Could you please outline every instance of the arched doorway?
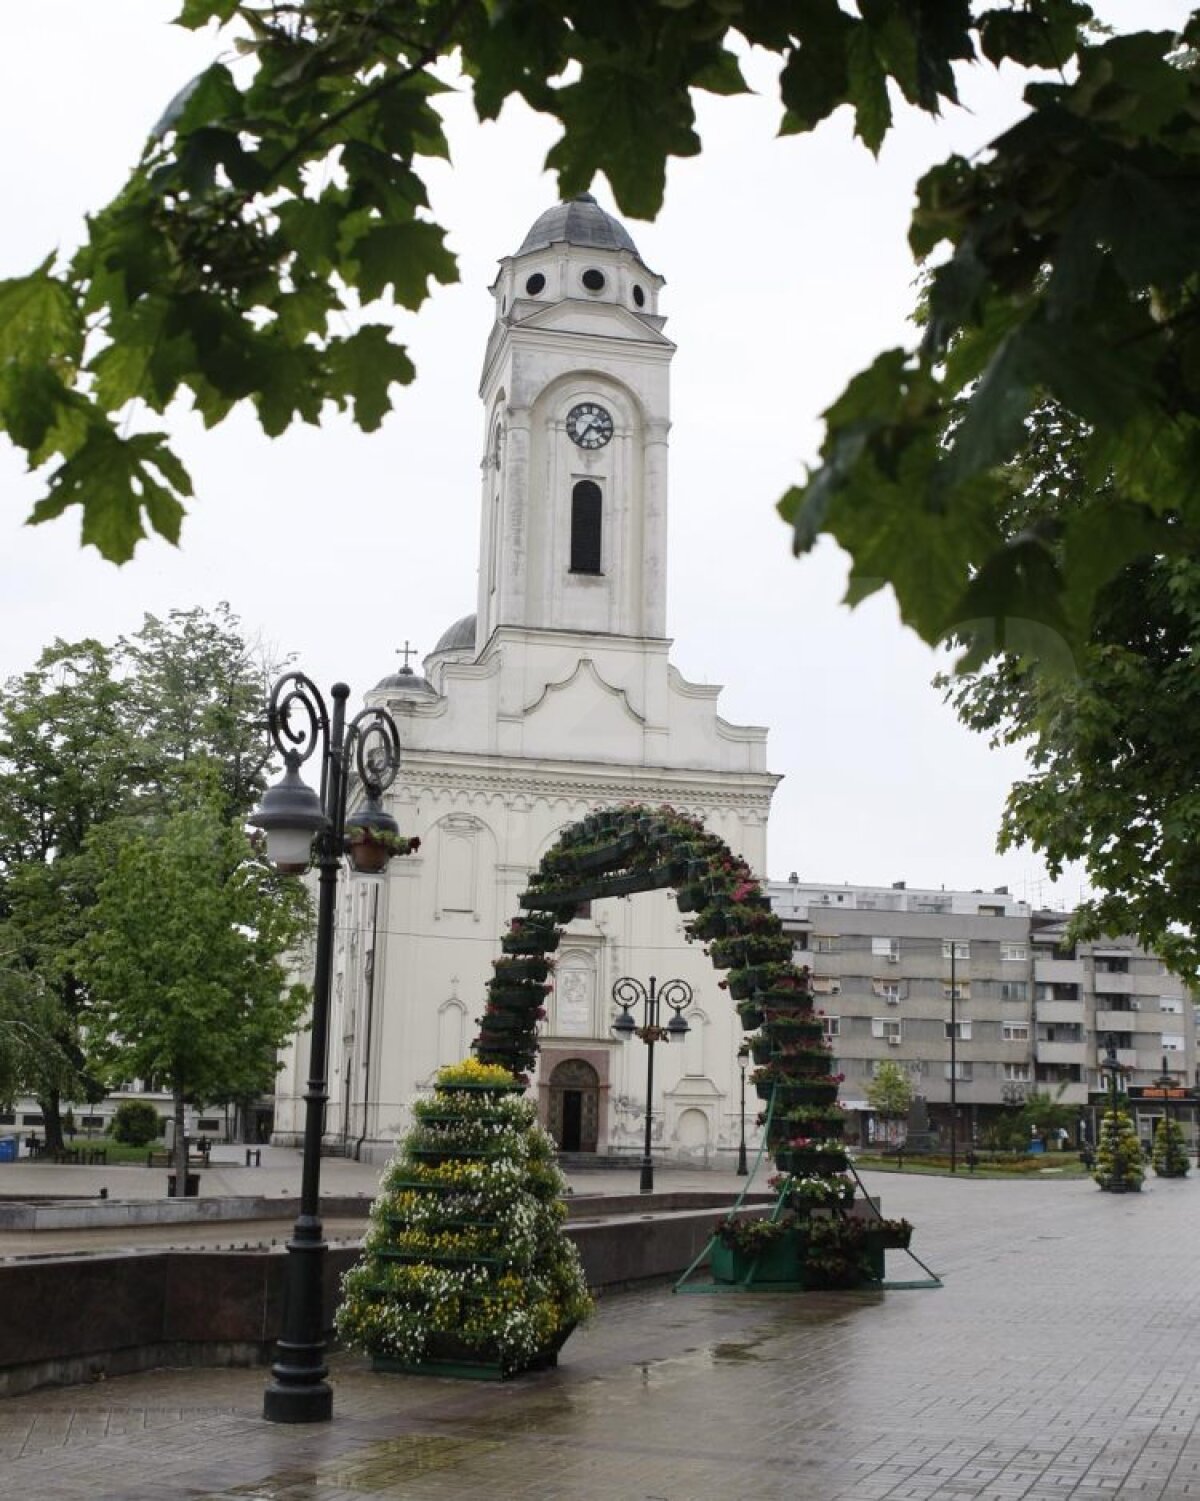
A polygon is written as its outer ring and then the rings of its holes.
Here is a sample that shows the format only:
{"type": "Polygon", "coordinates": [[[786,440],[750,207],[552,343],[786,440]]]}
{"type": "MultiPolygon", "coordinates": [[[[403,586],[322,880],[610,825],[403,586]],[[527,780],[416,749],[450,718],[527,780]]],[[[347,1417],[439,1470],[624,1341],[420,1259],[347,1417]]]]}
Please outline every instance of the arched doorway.
{"type": "Polygon", "coordinates": [[[560,1151],[593,1153],[598,1149],[600,1085],[596,1070],[583,1059],[568,1059],[556,1066],[549,1079],[548,1128],[560,1151]]]}

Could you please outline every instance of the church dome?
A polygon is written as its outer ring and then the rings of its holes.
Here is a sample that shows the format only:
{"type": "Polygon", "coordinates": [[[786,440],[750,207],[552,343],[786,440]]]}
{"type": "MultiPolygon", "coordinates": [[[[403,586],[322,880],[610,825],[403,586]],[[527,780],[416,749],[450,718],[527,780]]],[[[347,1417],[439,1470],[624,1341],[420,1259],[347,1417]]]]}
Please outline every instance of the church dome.
{"type": "Polygon", "coordinates": [[[475,614],[470,614],[456,621],[442,634],[429,656],[434,657],[446,652],[469,650],[473,653],[475,649],[477,618],[475,614]]]}
{"type": "Polygon", "coordinates": [[[584,192],[568,202],[557,204],[540,215],[527,234],[517,253],[522,255],[562,242],[581,247],[629,252],[641,259],[636,246],[623,224],[600,207],[592,195],[584,192]]]}
{"type": "Polygon", "coordinates": [[[406,664],[394,673],[387,676],[378,683],[374,691],[405,695],[415,698],[437,698],[437,690],[422,676],[415,674],[412,668],[406,664]]]}

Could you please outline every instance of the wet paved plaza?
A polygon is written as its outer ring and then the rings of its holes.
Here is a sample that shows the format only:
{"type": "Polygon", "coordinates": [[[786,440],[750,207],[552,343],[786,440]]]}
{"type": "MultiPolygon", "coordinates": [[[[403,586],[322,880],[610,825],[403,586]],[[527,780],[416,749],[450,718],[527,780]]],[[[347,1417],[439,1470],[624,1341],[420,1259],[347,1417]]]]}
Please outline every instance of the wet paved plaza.
{"type": "MultiPolygon", "coordinates": [[[[918,1227],[912,1248],[945,1279],[943,1289],[808,1295],[684,1294],[660,1286],[603,1299],[591,1325],[567,1342],[559,1369],[503,1385],[374,1375],[354,1356],[334,1360],[335,1416],[332,1424],[282,1429],[260,1420],[263,1371],[196,1370],[153,1373],[0,1401],[1,1494],[26,1501],[363,1501],[374,1498],[600,1501],[969,1501],[1200,1498],[1200,1180],[1148,1183],[1144,1194],[1113,1198],[1086,1181],[979,1182],[882,1175],[866,1180],[891,1215],[906,1215],[918,1227]]],[[[888,1275],[898,1282],[924,1275],[903,1253],[889,1252],[888,1275]]]]}

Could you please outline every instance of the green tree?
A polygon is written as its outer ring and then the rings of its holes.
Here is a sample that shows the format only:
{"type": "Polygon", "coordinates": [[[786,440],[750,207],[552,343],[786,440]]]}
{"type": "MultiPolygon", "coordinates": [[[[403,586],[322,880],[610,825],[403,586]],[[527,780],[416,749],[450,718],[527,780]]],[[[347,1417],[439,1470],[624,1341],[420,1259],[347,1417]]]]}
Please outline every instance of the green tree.
{"type": "Polygon", "coordinates": [[[16,1090],[34,1094],[44,1115],[48,1145],[62,1146],[60,1100],[94,1095],[97,1081],[89,1074],[80,1041],[79,1020],[86,998],[73,957],[85,929],[93,885],[91,861],[85,847],[89,832],[127,806],[132,791],[135,752],[113,650],[95,641],[58,642],[46,650],[32,670],[8,682],[0,709],[0,953],[11,976],[9,987],[16,1090]]]}
{"type": "Polygon", "coordinates": [[[102,865],[92,922],[82,948],[82,968],[89,986],[88,1043],[103,1066],[121,1076],[160,1077],[172,1091],[175,1126],[176,1190],[182,1196],[186,1173],[184,1107],[260,1079],[263,1054],[282,1045],[298,1023],[307,999],[306,987],[289,981],[285,960],[306,934],[309,912],[305,890],[280,878],[253,851],[240,824],[225,822],[215,808],[202,806],[171,814],[150,826],[112,825],[96,831],[91,843],[102,865]]]}
{"type": "Polygon", "coordinates": [[[1112,1192],[1140,1192],[1145,1174],[1142,1151],[1131,1119],[1126,1110],[1119,1108],[1115,1111],[1109,1109],[1102,1117],[1094,1177],[1102,1190],[1112,1192]]]}
{"type": "MultiPolygon", "coordinates": [[[[1200,685],[1192,668],[1200,645],[1200,567],[1193,558],[1159,555],[1128,564],[1099,591],[1085,638],[1077,642],[1069,671],[1047,671],[1045,661],[1005,648],[970,672],[937,679],[962,722],[997,745],[1026,745],[1031,768],[1009,794],[998,841],[1002,850],[1029,844],[1040,852],[1054,877],[1070,862],[1082,862],[1096,895],[1078,908],[1071,929],[1079,939],[1131,932],[1193,984],[1200,975],[1200,799],[1200,760],[1191,749],[1200,742],[1200,685]]],[[[1085,427],[1052,403],[1043,403],[1027,422],[1025,445],[1013,465],[1013,492],[1001,522],[1012,539],[1041,530],[1060,559],[1070,545],[1066,528],[1101,496],[1111,500],[1116,492],[1113,477],[1088,475],[1085,427]]]]}
{"type": "Polygon", "coordinates": [[[1156,1175],[1161,1177],[1178,1178],[1187,1177],[1190,1167],[1182,1125],[1175,1119],[1167,1114],[1159,1120],[1154,1133],[1152,1162],[1156,1175]]]}
{"type": "Polygon", "coordinates": [[[912,1101],[913,1089],[910,1077],[906,1070],[892,1060],[882,1060],[866,1089],[866,1098],[872,1109],[885,1118],[895,1118],[906,1116],[912,1101]]]}
{"type": "Polygon", "coordinates": [[[215,798],[225,819],[247,811],[263,786],[265,743],[260,717],[266,668],[256,648],[245,642],[227,605],[212,612],[174,611],[164,620],[147,617],[141,631],[110,646],[94,641],[53,644],[30,671],[8,681],[0,707],[0,962],[25,980],[10,986],[19,1048],[12,1054],[17,1090],[35,1094],[45,1119],[47,1144],[61,1147],[61,1100],[101,1098],[104,1084],[85,1054],[81,1024],[89,1000],[75,958],[92,921],[97,872],[88,839],[94,829],[122,819],[158,816],[207,795],[215,798]]]}
{"type": "MultiPolygon", "coordinates": [[[[878,152],[899,98],[932,115],[956,101],[955,66],[966,61],[1027,71],[1026,116],[971,162],[953,156],[922,179],[909,240],[917,257],[939,254],[920,346],[885,351],[830,408],[819,467],[781,501],[799,551],[828,531],[852,553],[852,600],[891,583],[905,619],[931,641],[976,621],[1011,638],[1015,621],[1031,620],[1071,641],[1084,632],[1097,587],[1147,546],[1185,551],[1194,542],[1197,387],[1195,276],[1200,250],[1200,146],[1191,127],[1200,93],[1195,59],[1170,32],[1099,36],[1080,0],[785,0],[527,0],[501,6],[486,0],[384,0],[353,14],[329,0],[288,8],[263,0],[184,0],[181,24],[230,26],[243,57],[236,74],[218,61],[182,91],[155,128],[125,188],[90,220],[81,250],[0,285],[0,423],[47,480],[34,520],[81,507],[84,541],[124,560],[149,528],[176,539],[191,481],[163,434],[127,420],[134,408],[156,415],[186,396],[211,426],[248,401],[268,435],[337,405],[371,431],[414,369],[374,305],[416,306],[456,268],[428,211],[420,159],[448,153],[433,101],[451,59],[462,69],[481,119],[492,119],[514,94],[563,127],[548,160],[566,197],[606,174],[622,211],[649,217],[661,206],[668,158],[698,154],[694,92],[744,92],[737,51],[749,44],[779,57],[780,130],[808,132],[848,105],[863,144],[878,152]],[[1117,490],[1077,519],[1061,557],[1036,533],[1013,539],[997,521],[1026,416],[1044,394],[1089,424],[1088,469],[1115,475],[1117,490]]],[[[1182,34],[1188,47],[1200,36],[1195,17],[1182,34]]]]}
{"type": "Polygon", "coordinates": [[[111,1134],[117,1142],[134,1146],[148,1146],[162,1134],[162,1121],[157,1110],[151,1102],[142,1100],[125,1100],[118,1106],[111,1123],[111,1134]]]}

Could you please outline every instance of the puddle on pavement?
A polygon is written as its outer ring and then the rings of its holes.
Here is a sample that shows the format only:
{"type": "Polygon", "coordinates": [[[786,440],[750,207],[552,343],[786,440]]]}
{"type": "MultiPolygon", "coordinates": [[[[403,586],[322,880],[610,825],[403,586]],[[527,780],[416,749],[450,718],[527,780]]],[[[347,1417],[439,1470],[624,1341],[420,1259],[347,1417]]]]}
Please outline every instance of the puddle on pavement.
{"type": "Polygon", "coordinates": [[[456,1468],[492,1454],[501,1446],[497,1441],[475,1438],[416,1434],[375,1442],[339,1460],[330,1461],[313,1474],[288,1472],[200,1499],[200,1501],[317,1501],[330,1492],[352,1491],[366,1495],[395,1492],[402,1480],[456,1468]]]}
{"type": "Polygon", "coordinates": [[[740,1344],[728,1342],[715,1345],[711,1351],[714,1364],[737,1362],[757,1361],[762,1358],[754,1343],[746,1343],[740,1344]]]}

